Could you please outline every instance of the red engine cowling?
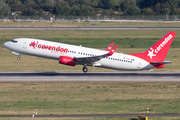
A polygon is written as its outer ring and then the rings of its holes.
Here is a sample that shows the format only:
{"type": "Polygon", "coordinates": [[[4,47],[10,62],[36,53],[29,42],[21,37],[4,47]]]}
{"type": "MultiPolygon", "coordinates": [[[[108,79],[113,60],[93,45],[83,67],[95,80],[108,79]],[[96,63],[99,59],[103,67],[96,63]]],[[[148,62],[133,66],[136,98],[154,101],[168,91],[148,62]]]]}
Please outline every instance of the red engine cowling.
{"type": "Polygon", "coordinates": [[[59,63],[62,64],[68,65],[71,66],[75,66],[76,62],[76,59],[72,58],[73,57],[64,56],[60,56],[59,63]]]}

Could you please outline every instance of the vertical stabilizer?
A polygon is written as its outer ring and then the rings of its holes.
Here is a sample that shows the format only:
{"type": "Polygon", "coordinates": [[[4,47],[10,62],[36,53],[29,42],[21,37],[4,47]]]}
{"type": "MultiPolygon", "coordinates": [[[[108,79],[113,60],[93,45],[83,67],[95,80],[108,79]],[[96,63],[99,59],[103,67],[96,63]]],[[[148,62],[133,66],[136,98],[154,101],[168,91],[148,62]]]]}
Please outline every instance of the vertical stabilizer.
{"type": "Polygon", "coordinates": [[[156,43],[146,51],[142,53],[140,53],[130,54],[130,55],[138,57],[145,60],[146,61],[150,63],[155,62],[163,62],[169,49],[174,38],[176,34],[176,32],[169,31],[171,32],[168,33],[156,43]]]}

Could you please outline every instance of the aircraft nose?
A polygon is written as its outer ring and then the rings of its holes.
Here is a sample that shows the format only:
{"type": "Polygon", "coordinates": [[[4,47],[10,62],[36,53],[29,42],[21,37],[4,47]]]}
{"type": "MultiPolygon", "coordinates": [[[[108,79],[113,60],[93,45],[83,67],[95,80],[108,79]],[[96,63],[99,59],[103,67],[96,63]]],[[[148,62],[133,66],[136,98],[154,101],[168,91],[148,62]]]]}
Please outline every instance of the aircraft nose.
{"type": "Polygon", "coordinates": [[[7,48],[8,48],[9,44],[9,42],[6,42],[2,45],[7,48]]]}

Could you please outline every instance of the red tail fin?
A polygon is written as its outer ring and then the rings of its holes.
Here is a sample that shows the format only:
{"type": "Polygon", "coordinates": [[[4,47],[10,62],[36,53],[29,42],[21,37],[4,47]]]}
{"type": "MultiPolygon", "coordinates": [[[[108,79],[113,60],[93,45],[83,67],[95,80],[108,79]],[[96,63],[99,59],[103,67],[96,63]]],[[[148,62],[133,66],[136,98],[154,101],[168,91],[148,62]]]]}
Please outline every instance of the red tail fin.
{"type": "Polygon", "coordinates": [[[142,53],[130,54],[131,55],[141,58],[145,60],[150,63],[153,62],[163,62],[169,49],[174,38],[176,34],[176,32],[173,32],[171,31],[167,34],[156,43],[146,51],[142,53]]]}

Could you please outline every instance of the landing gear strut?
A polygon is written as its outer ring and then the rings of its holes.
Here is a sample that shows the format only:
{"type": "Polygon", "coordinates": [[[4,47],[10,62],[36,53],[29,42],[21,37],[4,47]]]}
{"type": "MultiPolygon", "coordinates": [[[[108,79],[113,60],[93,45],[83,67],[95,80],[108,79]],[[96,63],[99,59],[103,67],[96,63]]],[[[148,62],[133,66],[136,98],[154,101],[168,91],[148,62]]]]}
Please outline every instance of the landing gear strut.
{"type": "Polygon", "coordinates": [[[89,70],[88,69],[85,65],[82,70],[83,70],[84,74],[85,73],[89,70]]]}
{"type": "Polygon", "coordinates": [[[20,60],[20,56],[19,57],[18,55],[17,60],[20,60]]]}

